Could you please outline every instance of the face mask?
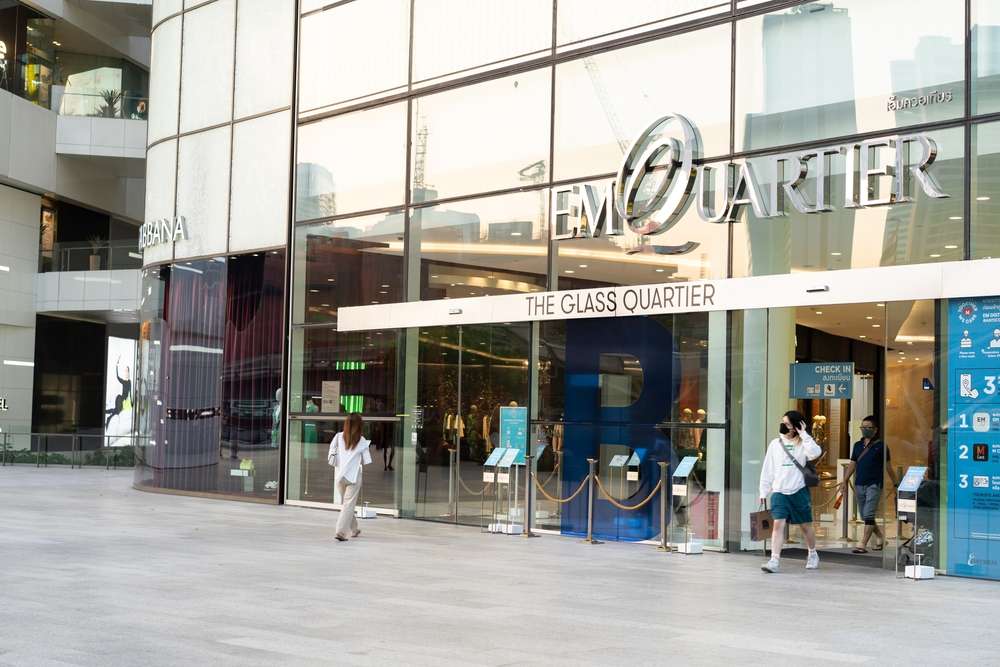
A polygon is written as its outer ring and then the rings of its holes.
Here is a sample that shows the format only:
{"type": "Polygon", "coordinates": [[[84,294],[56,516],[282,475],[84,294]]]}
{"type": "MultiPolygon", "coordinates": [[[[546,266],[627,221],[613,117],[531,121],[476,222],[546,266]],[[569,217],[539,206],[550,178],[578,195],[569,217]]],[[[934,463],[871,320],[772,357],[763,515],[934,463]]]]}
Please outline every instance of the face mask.
{"type": "Polygon", "coordinates": [[[866,427],[861,429],[862,437],[871,439],[875,434],[875,428],[868,428],[866,427]]]}
{"type": "Polygon", "coordinates": [[[791,431],[787,425],[783,422],[779,425],[779,433],[782,435],[787,435],[792,432],[791,431]]]}

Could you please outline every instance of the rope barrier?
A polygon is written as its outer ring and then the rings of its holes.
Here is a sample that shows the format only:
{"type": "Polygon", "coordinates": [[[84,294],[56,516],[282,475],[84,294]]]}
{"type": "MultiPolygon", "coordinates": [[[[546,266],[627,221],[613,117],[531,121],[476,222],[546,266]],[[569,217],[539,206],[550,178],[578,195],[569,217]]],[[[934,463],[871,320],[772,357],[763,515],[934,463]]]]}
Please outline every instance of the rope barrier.
{"type": "Polygon", "coordinates": [[[557,457],[554,468],[544,482],[542,482],[542,486],[547,485],[559,470],[561,461],[561,457],[557,457]]]}
{"type": "Polygon", "coordinates": [[[534,478],[534,482],[537,489],[542,495],[550,501],[562,504],[568,503],[577,497],[585,488],[588,480],[589,475],[583,479],[579,487],[569,497],[562,499],[557,498],[549,494],[539,482],[537,478],[534,478]]]}
{"type": "Polygon", "coordinates": [[[627,506],[616,501],[608,492],[604,487],[599,476],[595,475],[595,480],[599,488],[604,495],[606,500],[619,509],[627,511],[632,511],[640,509],[650,502],[661,489],[663,485],[663,480],[661,479],[647,497],[637,505],[633,506],[627,506]]]}
{"type": "Polygon", "coordinates": [[[465,484],[465,483],[459,475],[458,480],[460,484],[465,490],[468,494],[476,496],[480,496],[485,494],[486,490],[490,487],[492,483],[486,483],[481,490],[477,492],[472,490],[465,484]]]}

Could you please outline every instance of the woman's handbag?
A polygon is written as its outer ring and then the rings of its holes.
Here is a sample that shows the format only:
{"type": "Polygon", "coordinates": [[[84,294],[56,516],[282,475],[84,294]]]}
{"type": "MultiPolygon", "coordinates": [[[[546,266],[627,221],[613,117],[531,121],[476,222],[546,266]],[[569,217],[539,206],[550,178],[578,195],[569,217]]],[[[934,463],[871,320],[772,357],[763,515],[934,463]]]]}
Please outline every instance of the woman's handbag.
{"type": "Polygon", "coordinates": [[[751,541],[761,541],[770,539],[773,522],[773,518],[771,513],[766,506],[766,501],[762,505],[763,509],[750,513],[750,537],[751,541]]]}
{"type": "Polygon", "coordinates": [[[788,449],[781,445],[782,449],[803,475],[805,486],[810,488],[819,486],[820,479],[814,462],[809,461],[803,466],[788,449]]]}

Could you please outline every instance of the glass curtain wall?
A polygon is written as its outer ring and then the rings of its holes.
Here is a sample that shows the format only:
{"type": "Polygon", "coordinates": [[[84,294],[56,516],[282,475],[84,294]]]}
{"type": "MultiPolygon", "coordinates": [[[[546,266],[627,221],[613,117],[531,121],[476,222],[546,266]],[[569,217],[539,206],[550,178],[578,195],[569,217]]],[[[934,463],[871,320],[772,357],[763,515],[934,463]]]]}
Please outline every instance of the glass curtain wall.
{"type": "MultiPolygon", "coordinates": [[[[792,308],[629,320],[636,329],[613,336],[616,324],[601,320],[335,333],[337,309],[345,306],[941,262],[996,255],[992,221],[993,124],[974,117],[993,110],[991,77],[1000,69],[1000,52],[990,35],[998,20],[988,2],[972,1],[968,43],[964,1],[805,2],[768,11],[767,2],[638,2],[612,9],[590,0],[560,0],[555,12],[548,3],[466,3],[458,10],[435,0],[303,4],[292,322],[289,498],[332,502],[332,477],[319,452],[350,406],[390,425],[396,474],[379,500],[409,516],[480,523],[481,459],[492,449],[490,414],[503,400],[529,406],[533,442],[546,444],[538,480],[553,498],[571,494],[589,456],[597,456],[606,475],[615,456],[643,451],[640,475],[615,492],[627,503],[639,501],[659,462],[695,456],[699,503],[675,508],[706,545],[748,547],[747,513],[756,505],[756,474],[776,415],[790,406],[787,374],[798,353],[799,312],[792,308]],[[553,240],[561,212],[606,189],[630,143],[659,116],[682,113],[698,131],[697,157],[718,170],[748,162],[767,196],[785,179],[774,156],[796,154],[807,167],[803,206],[824,209],[763,219],[748,210],[726,224],[708,224],[693,204],[662,234],[641,237],[626,226],[621,236],[553,240]],[[856,144],[873,136],[892,139],[921,131],[937,149],[926,170],[945,197],[935,196],[903,168],[907,201],[878,202],[894,184],[890,173],[849,180],[843,156],[806,150],[856,144]],[[643,331],[633,350],[613,342],[643,331]],[[848,184],[856,196],[881,205],[850,206],[848,184]],[[646,347],[672,350],[664,359],[646,357],[646,347]],[[329,411],[321,409],[324,396],[338,398],[329,411]],[[382,45],[373,66],[372,43],[382,45]],[[378,40],[365,32],[379,24],[378,40]]],[[[879,350],[867,371],[878,380],[877,398],[897,396],[899,412],[876,411],[896,461],[914,460],[935,423],[913,419],[934,391],[913,389],[908,376],[887,361],[900,342],[858,332],[854,342],[879,350]]],[[[579,531],[580,508],[539,497],[539,523],[568,532],[579,531]]],[[[630,524],[608,510],[606,527],[612,537],[648,536],[655,515],[630,524]]],[[[830,469],[836,473],[857,432],[856,415],[846,413],[830,469]]],[[[885,332],[910,320],[915,304],[888,307],[878,323],[885,332]]],[[[897,141],[905,165],[919,158],[905,141],[897,141]]],[[[888,147],[871,149],[870,160],[890,160],[888,147]]]]}
{"type": "Polygon", "coordinates": [[[238,256],[193,260],[144,271],[140,335],[140,362],[136,388],[140,439],[137,455],[136,482],[138,486],[277,502],[280,448],[284,419],[281,413],[282,314],[284,299],[284,252],[270,251],[238,256]]]}

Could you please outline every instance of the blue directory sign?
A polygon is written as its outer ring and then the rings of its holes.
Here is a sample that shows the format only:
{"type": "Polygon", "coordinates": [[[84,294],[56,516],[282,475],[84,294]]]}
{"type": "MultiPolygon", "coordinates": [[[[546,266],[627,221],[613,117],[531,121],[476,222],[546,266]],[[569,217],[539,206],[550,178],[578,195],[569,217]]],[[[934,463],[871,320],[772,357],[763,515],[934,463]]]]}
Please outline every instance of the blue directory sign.
{"type": "Polygon", "coordinates": [[[527,447],[528,427],[528,413],[526,407],[500,407],[500,447],[519,450],[515,464],[521,465],[525,464],[525,456],[527,447]]]}
{"type": "Polygon", "coordinates": [[[949,379],[948,403],[949,449],[948,475],[949,479],[948,569],[951,574],[994,579],[1000,578],[1000,296],[949,301],[948,327],[949,379]]]}
{"type": "Polygon", "coordinates": [[[898,492],[915,493],[917,492],[926,475],[927,470],[927,466],[910,466],[900,483],[897,490],[898,492]]]}
{"type": "Polygon", "coordinates": [[[829,362],[827,363],[791,363],[790,368],[790,398],[801,399],[851,399],[853,395],[854,369],[854,362],[829,362]]]}

